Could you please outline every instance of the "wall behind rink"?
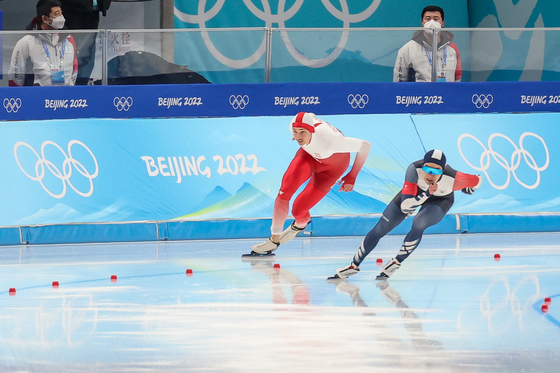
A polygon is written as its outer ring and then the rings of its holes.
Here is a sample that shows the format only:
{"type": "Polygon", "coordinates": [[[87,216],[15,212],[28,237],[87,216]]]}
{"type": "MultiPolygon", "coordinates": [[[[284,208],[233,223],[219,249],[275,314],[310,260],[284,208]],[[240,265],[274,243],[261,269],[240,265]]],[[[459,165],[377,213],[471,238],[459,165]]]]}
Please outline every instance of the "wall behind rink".
{"type": "MultiPolygon", "coordinates": [[[[292,140],[288,125],[294,111],[290,115],[223,118],[83,119],[1,122],[0,163],[5,176],[1,185],[0,240],[1,244],[194,239],[264,237],[268,235],[273,204],[282,175],[298,148],[292,140]]],[[[446,153],[449,164],[459,171],[482,174],[485,183],[470,197],[457,191],[455,205],[443,222],[430,229],[430,233],[530,231],[555,231],[560,227],[560,201],[556,191],[560,142],[557,133],[558,113],[478,114],[369,114],[325,115],[320,116],[339,128],[348,136],[366,139],[372,143],[372,150],[351,194],[331,191],[312,211],[313,219],[306,232],[312,235],[361,235],[369,231],[390,199],[400,190],[407,164],[422,157],[426,150],[438,147],[446,153]]],[[[403,234],[409,226],[405,224],[392,233],[403,234]]]]}
{"type": "MultiPolygon", "coordinates": [[[[435,2],[420,0],[397,1],[382,0],[324,1],[319,0],[277,1],[244,1],[226,0],[214,3],[200,0],[175,0],[175,28],[193,29],[239,27],[267,27],[285,30],[281,34],[277,32],[271,43],[273,66],[271,77],[272,82],[319,81],[391,81],[398,49],[412,38],[413,30],[383,32],[383,28],[402,27],[419,27],[421,10],[427,5],[436,4],[445,10],[445,27],[454,34],[454,42],[460,51],[463,69],[462,81],[559,81],[557,54],[560,33],[550,28],[559,26],[558,14],[560,2],[551,0],[442,0],[435,2]],[[331,28],[331,32],[296,32],[296,28],[331,28]],[[357,30],[365,27],[382,29],[363,33],[357,30]]],[[[177,34],[175,54],[177,63],[188,65],[214,83],[231,82],[262,82],[265,56],[264,33],[243,33],[231,34],[211,32],[185,41],[185,35],[177,34]]]]}
{"type": "Polygon", "coordinates": [[[206,84],[127,86],[94,86],[24,87],[0,89],[0,120],[36,120],[81,118],[208,117],[274,116],[293,115],[299,111],[309,111],[322,114],[453,113],[534,112],[560,112],[560,82],[496,82],[492,83],[437,83],[427,84],[405,83],[281,83],[255,84],[206,84]]]}

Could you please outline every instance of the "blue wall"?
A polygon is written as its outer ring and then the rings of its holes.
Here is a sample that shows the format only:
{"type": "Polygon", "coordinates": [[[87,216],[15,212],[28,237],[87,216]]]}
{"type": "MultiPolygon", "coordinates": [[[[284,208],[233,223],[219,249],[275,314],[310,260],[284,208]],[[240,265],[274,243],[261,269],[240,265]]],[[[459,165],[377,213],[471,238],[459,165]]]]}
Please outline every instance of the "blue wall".
{"type": "MultiPolygon", "coordinates": [[[[2,133],[0,163],[7,181],[0,186],[3,209],[0,213],[0,244],[107,241],[121,241],[259,237],[268,235],[272,205],[282,174],[297,148],[287,131],[290,118],[300,110],[314,111],[349,136],[367,139],[374,146],[352,194],[333,192],[312,211],[314,218],[306,233],[312,235],[361,235],[371,228],[386,204],[401,187],[406,166],[431,148],[441,148],[448,156],[449,163],[460,171],[484,175],[484,184],[472,197],[459,193],[453,209],[443,222],[429,231],[433,233],[528,231],[558,231],[560,210],[556,191],[560,143],[557,136],[558,110],[558,83],[514,83],[386,84],[229,85],[61,87],[0,90],[0,100],[8,102],[2,115],[15,120],[0,122],[2,133]],[[174,102],[183,103],[199,93],[196,118],[189,107],[160,104],[174,102]],[[513,109],[527,113],[519,115],[506,112],[513,109]],[[276,146],[271,152],[271,138],[276,146]]],[[[406,224],[392,233],[404,233],[406,224]]]]}

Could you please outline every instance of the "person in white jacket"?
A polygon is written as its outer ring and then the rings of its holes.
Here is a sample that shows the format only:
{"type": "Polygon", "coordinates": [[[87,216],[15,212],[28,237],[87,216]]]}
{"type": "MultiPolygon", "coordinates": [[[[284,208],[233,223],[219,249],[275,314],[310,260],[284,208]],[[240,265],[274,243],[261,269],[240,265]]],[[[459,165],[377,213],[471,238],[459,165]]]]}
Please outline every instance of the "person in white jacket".
{"type": "Polygon", "coordinates": [[[420,30],[414,33],[412,39],[408,42],[399,50],[394,68],[393,77],[393,82],[431,82],[432,70],[432,64],[436,62],[436,81],[441,82],[457,82],[461,80],[462,74],[462,67],[459,50],[453,41],[454,35],[450,32],[440,30],[445,26],[444,16],[444,12],[442,8],[432,5],[424,8],[421,17],[421,23],[425,30],[420,30]],[[432,52],[433,54],[433,32],[438,32],[437,58],[433,61],[432,52]]]}
{"type": "MultiPolygon", "coordinates": [[[[25,36],[17,42],[12,54],[10,67],[8,73],[10,86],[37,85],[41,86],[64,85],[74,85],[76,81],[78,66],[74,39],[71,35],[63,33],[33,33],[25,36]],[[32,82],[29,77],[33,76],[32,82]]],[[[40,0],[37,4],[37,15],[27,28],[33,30],[63,30],[65,21],[59,0],[40,0]]]]}

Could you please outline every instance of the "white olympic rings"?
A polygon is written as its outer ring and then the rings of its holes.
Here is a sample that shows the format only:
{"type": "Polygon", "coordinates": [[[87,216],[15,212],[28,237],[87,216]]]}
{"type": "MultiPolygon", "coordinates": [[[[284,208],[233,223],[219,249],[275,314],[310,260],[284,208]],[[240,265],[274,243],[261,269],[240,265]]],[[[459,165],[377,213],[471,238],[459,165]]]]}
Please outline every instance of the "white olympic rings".
{"type": "Polygon", "coordinates": [[[229,98],[229,102],[233,109],[239,109],[243,110],[249,103],[249,96],[247,95],[231,95],[229,98]]]}
{"type": "Polygon", "coordinates": [[[479,94],[473,94],[471,100],[475,107],[479,109],[482,108],[487,108],[492,104],[494,99],[493,98],[492,94],[488,94],[488,95],[483,94],[477,95],[479,94]]]}
{"type": "Polygon", "coordinates": [[[52,141],[44,141],[41,146],[41,157],[36,150],[28,144],[22,141],[17,142],[14,147],[14,155],[17,163],[22,172],[31,180],[38,181],[46,192],[54,198],[61,198],[65,196],[67,188],[66,183],[78,194],[84,197],[88,197],[92,195],[94,188],[92,180],[98,176],[99,169],[97,161],[91,150],[84,144],[77,140],[71,140],[68,144],[68,154],[57,144],[52,141]],[[26,171],[20,162],[18,155],[18,148],[21,146],[27,147],[34,153],[37,158],[34,169],[35,176],[26,171]],[[73,158],[72,149],[72,145],[80,145],[90,154],[95,165],[95,171],[91,174],[82,163],[73,158]],[[45,175],[45,167],[57,178],[62,181],[62,192],[58,194],[53,193],[47,188],[43,182],[45,175]],[[52,145],[60,151],[65,158],[60,169],[52,162],[46,159],[45,154],[45,149],[48,145],[52,145]],[[79,174],[89,179],[90,186],[88,192],[83,192],[79,190],[71,183],[70,179],[72,176],[74,167],[79,174]]]}
{"type": "Polygon", "coordinates": [[[347,100],[353,109],[359,108],[362,109],[367,105],[369,101],[369,96],[366,94],[362,94],[364,95],[358,94],[354,95],[350,93],[347,99],[347,100]]]}
{"type": "Polygon", "coordinates": [[[549,166],[550,160],[549,150],[543,138],[533,133],[525,132],[519,137],[519,147],[508,137],[499,133],[495,133],[490,136],[488,140],[488,148],[486,148],[482,142],[472,135],[468,134],[462,134],[458,140],[458,148],[462,157],[469,166],[478,171],[483,172],[487,180],[495,189],[502,190],[508,187],[511,179],[512,174],[518,183],[527,189],[536,189],[540,183],[540,172],[545,170],[549,166]],[[538,166],[535,159],[523,146],[523,140],[529,136],[536,138],[542,143],[546,156],[546,160],[543,166],[538,166]],[[480,166],[473,165],[466,157],[463,152],[461,144],[464,138],[469,138],[474,140],[480,145],[483,150],[479,158],[480,166]],[[490,166],[491,160],[490,155],[507,173],[507,179],[503,185],[496,185],[491,179],[487,171],[490,166]],[[526,184],[520,180],[515,171],[519,168],[521,160],[522,155],[528,167],[535,171],[537,175],[535,183],[531,185],[526,184]],[[515,149],[512,154],[509,161],[503,156],[494,150],[492,146],[492,141],[496,138],[502,138],[509,142],[515,149]]]}
{"type": "Polygon", "coordinates": [[[8,113],[17,113],[20,108],[21,108],[22,104],[22,102],[20,98],[5,98],[3,101],[3,105],[7,112],[8,113]]]}
{"type": "MultiPolygon", "coordinates": [[[[270,28],[273,23],[277,23],[280,29],[281,37],[289,53],[301,64],[308,67],[317,68],[326,66],[333,62],[343,51],[348,40],[349,30],[344,30],[336,47],[328,56],[318,59],[313,59],[303,56],[293,45],[285,28],[285,22],[297,14],[305,0],[296,0],[289,9],[285,10],[286,0],[278,2],[277,14],[273,14],[269,1],[265,0],[261,1],[264,11],[257,8],[251,0],[242,0],[246,7],[253,15],[264,21],[264,27],[270,28]]],[[[257,49],[252,55],[246,58],[237,60],[226,57],[214,46],[206,29],[206,22],[215,17],[223,7],[225,0],[217,0],[210,10],[205,11],[207,0],[199,0],[196,15],[187,14],[175,8],[174,15],[182,21],[187,23],[198,24],[201,32],[204,43],[213,56],[223,64],[229,67],[241,69],[250,66],[260,60],[266,49],[266,34],[257,49]]],[[[359,23],[370,17],[377,9],[382,0],[373,0],[367,9],[357,14],[350,14],[347,0],[340,0],[339,2],[342,10],[338,10],[329,0],[320,0],[328,12],[343,23],[343,28],[348,29],[351,23],[359,23]]]]}
{"type": "Polygon", "coordinates": [[[132,97],[115,97],[113,101],[114,106],[115,106],[118,111],[128,111],[133,104],[133,100],[132,97]]]}

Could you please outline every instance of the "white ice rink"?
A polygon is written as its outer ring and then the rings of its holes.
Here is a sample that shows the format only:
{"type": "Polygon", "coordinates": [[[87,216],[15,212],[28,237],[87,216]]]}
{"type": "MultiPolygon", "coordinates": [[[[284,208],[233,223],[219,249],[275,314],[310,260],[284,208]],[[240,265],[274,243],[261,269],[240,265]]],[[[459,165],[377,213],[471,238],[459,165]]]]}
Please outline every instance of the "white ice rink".
{"type": "Polygon", "coordinates": [[[386,236],[361,266],[361,272],[345,281],[329,284],[325,278],[349,263],[363,237],[298,238],[280,247],[272,260],[241,261],[240,256],[261,240],[186,241],[178,242],[0,247],[0,372],[453,372],[559,372],[560,366],[560,233],[513,234],[426,235],[418,248],[387,283],[374,281],[379,269],[375,259],[390,260],[399,250],[403,236],[386,236]],[[546,297],[552,298],[547,313],[541,309],[546,297]]]}

